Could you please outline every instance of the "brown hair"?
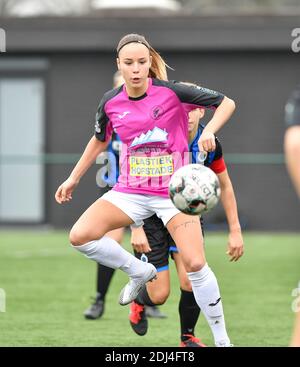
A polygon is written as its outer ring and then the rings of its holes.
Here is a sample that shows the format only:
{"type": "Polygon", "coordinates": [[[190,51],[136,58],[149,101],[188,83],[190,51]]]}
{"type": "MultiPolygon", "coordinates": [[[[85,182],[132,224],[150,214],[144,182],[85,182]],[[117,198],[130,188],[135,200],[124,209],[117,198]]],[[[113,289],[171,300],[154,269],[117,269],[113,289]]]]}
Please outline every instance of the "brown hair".
{"type": "Polygon", "coordinates": [[[149,77],[164,80],[168,80],[167,73],[167,67],[170,68],[159,54],[147,41],[144,36],[137,34],[127,34],[120,40],[116,49],[117,53],[117,57],[118,57],[120,50],[126,45],[130,43],[138,43],[142,44],[148,48],[151,58],[152,56],[152,61],[151,66],[149,72],[149,77]]]}

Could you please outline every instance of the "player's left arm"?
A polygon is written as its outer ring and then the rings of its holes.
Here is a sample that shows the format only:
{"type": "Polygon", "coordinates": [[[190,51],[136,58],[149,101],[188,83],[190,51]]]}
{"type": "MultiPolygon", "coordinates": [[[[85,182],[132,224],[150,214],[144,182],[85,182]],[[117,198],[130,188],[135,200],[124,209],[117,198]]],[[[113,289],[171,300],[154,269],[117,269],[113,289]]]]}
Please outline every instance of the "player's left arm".
{"type": "Polygon", "coordinates": [[[215,150],[214,139],[214,134],[221,129],[222,126],[229,120],[233,113],[235,109],[235,102],[231,99],[225,96],[221,103],[216,109],[212,118],[206,125],[201,135],[198,143],[200,151],[205,151],[209,152],[215,150]]]}
{"type": "Polygon", "coordinates": [[[238,216],[238,212],[236,199],[234,191],[231,180],[228,173],[227,169],[217,174],[220,182],[221,192],[221,200],[226,216],[228,224],[229,230],[228,244],[227,253],[230,257],[230,261],[236,261],[243,255],[244,251],[244,245],[242,233],[240,224],[238,216]]]}
{"type": "Polygon", "coordinates": [[[234,100],[217,91],[212,90],[204,87],[196,86],[188,86],[181,83],[175,83],[169,83],[168,85],[174,90],[181,102],[185,104],[186,108],[190,110],[200,107],[213,109],[214,113],[212,118],[206,125],[198,141],[199,151],[213,152],[216,148],[214,134],[220,130],[231,117],[236,107],[234,100]]]}

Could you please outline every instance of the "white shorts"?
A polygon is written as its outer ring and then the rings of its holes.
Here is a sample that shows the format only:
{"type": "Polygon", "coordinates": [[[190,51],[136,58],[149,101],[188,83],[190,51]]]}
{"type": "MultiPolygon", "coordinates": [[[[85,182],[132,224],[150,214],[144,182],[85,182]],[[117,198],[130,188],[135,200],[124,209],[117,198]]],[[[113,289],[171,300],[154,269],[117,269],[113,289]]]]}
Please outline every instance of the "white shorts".
{"type": "Polygon", "coordinates": [[[171,200],[167,198],[152,195],[138,194],[124,193],[112,190],[110,190],[100,198],[108,201],[120,209],[133,220],[136,226],[140,226],[143,225],[143,219],[150,217],[155,213],[163,222],[165,226],[170,219],[179,213],[181,213],[173,204],[171,200]]]}

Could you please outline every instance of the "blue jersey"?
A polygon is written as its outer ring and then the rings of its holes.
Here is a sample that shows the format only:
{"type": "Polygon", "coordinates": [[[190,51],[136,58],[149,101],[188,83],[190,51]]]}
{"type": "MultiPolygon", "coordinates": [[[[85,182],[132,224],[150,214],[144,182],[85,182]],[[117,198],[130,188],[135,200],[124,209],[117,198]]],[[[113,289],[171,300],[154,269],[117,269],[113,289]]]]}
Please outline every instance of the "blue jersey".
{"type": "Polygon", "coordinates": [[[111,187],[115,185],[118,179],[119,175],[119,159],[121,148],[122,142],[121,142],[119,137],[117,134],[113,133],[112,138],[108,146],[107,151],[109,153],[113,154],[115,159],[114,158],[113,160],[111,155],[109,155],[108,163],[109,167],[107,172],[100,178],[111,187]]]}
{"type": "MultiPolygon", "coordinates": [[[[198,130],[196,135],[193,140],[189,145],[189,150],[191,153],[192,162],[190,163],[198,163],[197,157],[199,153],[198,141],[203,131],[204,127],[202,124],[199,124],[198,130]]],[[[222,149],[221,144],[217,137],[216,138],[216,147],[215,151],[211,152],[208,153],[204,163],[205,166],[210,167],[214,161],[218,160],[218,159],[222,158],[223,154],[222,153],[222,149]]]]}

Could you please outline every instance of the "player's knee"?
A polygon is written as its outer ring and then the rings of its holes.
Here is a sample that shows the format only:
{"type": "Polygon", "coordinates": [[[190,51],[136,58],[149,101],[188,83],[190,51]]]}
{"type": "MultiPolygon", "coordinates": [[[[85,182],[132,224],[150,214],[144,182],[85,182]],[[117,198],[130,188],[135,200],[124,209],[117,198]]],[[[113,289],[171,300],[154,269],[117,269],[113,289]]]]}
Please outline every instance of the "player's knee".
{"type": "Polygon", "coordinates": [[[185,268],[188,273],[191,272],[196,272],[201,270],[205,264],[205,261],[203,261],[200,259],[193,259],[187,264],[185,264],[185,268]]]}
{"type": "Polygon", "coordinates": [[[73,227],[70,232],[69,237],[70,243],[74,246],[79,246],[84,244],[90,241],[90,240],[85,233],[73,227]]]}
{"type": "Polygon", "coordinates": [[[163,289],[158,292],[154,293],[156,294],[151,295],[151,299],[153,303],[157,305],[161,305],[165,303],[169,295],[169,290],[165,289],[163,289]]]}

